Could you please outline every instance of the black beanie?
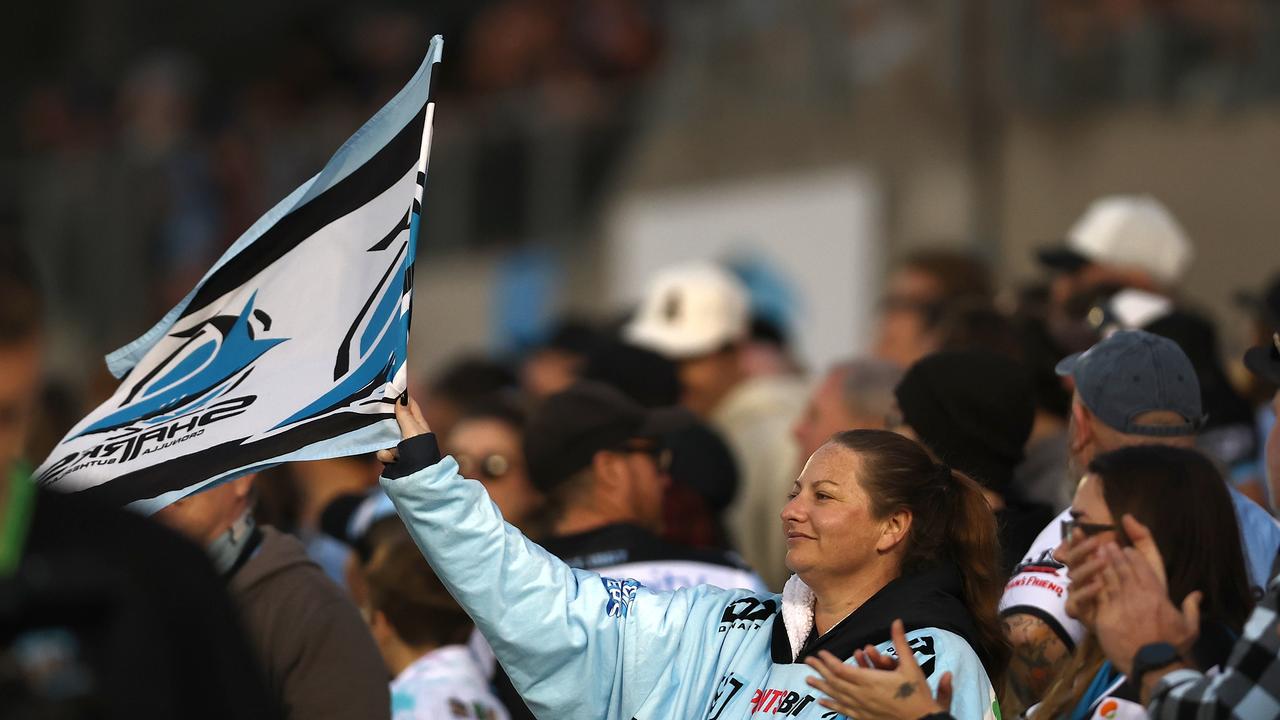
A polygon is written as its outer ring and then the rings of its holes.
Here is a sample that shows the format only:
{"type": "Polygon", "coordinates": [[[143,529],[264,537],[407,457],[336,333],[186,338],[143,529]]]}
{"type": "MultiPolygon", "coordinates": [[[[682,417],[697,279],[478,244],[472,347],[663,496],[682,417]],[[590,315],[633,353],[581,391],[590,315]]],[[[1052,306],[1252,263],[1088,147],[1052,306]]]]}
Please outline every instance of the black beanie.
{"type": "Polygon", "coordinates": [[[1004,356],[981,351],[946,351],[927,356],[910,367],[894,392],[905,424],[911,427],[921,442],[942,462],[967,474],[986,487],[1003,495],[1009,492],[1015,466],[1024,458],[1024,447],[1030,435],[1034,417],[1034,390],[1028,373],[1022,365],[1004,356]]]}

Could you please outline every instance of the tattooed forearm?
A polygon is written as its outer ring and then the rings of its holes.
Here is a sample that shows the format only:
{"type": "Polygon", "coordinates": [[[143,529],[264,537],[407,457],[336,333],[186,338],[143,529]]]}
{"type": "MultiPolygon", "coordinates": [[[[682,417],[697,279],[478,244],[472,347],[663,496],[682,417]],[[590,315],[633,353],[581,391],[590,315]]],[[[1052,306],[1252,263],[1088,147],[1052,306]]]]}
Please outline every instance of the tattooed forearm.
{"type": "Polygon", "coordinates": [[[1028,707],[1040,701],[1065,664],[1070,654],[1066,646],[1048,624],[1033,615],[1015,614],[1003,619],[1004,630],[1013,650],[1008,673],[1010,688],[1023,707],[1028,707]]]}

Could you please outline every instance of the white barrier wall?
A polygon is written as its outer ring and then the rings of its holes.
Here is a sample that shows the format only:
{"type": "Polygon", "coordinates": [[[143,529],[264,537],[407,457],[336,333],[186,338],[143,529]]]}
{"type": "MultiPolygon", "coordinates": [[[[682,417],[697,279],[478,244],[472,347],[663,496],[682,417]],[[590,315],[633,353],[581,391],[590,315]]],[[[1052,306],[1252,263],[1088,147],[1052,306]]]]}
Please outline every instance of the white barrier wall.
{"type": "Polygon", "coordinates": [[[636,303],[653,272],[671,263],[702,258],[723,260],[746,256],[764,259],[784,277],[798,298],[799,316],[792,319],[793,340],[801,362],[817,370],[836,360],[867,351],[873,340],[876,301],[880,294],[885,272],[882,196],[870,175],[853,167],[676,190],[629,197],[616,208],[608,223],[604,263],[610,302],[621,307],[636,303]]]}

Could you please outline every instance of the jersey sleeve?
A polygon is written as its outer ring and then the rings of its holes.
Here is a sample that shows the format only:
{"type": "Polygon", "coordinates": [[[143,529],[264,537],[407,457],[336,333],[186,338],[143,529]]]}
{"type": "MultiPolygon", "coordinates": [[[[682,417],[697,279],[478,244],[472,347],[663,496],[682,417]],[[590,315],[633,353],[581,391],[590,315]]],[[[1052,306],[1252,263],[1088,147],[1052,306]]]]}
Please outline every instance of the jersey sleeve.
{"type": "Polygon", "coordinates": [[[445,585],[473,619],[530,708],[540,717],[595,717],[628,720],[661,679],[673,672],[706,689],[690,687],[689,697],[709,697],[714,675],[704,664],[715,660],[722,642],[716,631],[717,621],[727,604],[751,593],[701,586],[668,593],[654,593],[633,580],[606,577],[569,567],[504,522],[480,483],[458,476],[456,461],[434,451],[434,463],[402,477],[380,480],[412,536],[445,585]]]}
{"type": "MultiPolygon", "coordinates": [[[[984,720],[999,720],[1000,714],[996,693],[977,654],[963,638],[951,632],[935,628],[923,628],[908,632],[906,636],[908,644],[915,652],[915,657],[925,674],[930,687],[935,694],[942,675],[947,672],[952,672],[953,698],[950,713],[954,718],[980,718],[984,720]]],[[[892,640],[880,644],[877,649],[888,655],[897,655],[892,640]]]]}
{"type": "Polygon", "coordinates": [[[1040,619],[1050,626],[1068,648],[1074,648],[1087,634],[1087,628],[1066,614],[1066,594],[1070,583],[1065,566],[1054,559],[1052,553],[1061,542],[1060,521],[1070,515],[1065,512],[1052,521],[1040,534],[1006,585],[1000,604],[1001,615],[1030,614],[1040,619]]]}

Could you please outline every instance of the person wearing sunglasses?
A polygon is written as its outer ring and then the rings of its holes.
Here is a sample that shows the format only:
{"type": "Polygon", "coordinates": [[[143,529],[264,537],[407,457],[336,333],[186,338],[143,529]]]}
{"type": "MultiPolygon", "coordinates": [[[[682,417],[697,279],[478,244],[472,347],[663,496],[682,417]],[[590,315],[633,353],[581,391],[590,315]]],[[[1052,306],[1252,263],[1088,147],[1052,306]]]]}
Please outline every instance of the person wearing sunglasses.
{"type": "MultiPolygon", "coordinates": [[[[520,691],[541,717],[678,718],[717,720],[763,715],[813,720],[832,716],[806,681],[813,675],[805,660],[826,651],[845,663],[866,643],[890,651],[892,619],[902,617],[907,641],[931,687],[950,674],[952,710],[957,717],[993,720],[1001,715],[995,692],[1009,655],[995,612],[1000,590],[995,519],[975,480],[934,461],[920,444],[890,431],[858,430],[841,433],[809,459],[773,527],[785,533],[788,565],[795,571],[782,594],[702,585],[660,592],[622,574],[599,574],[570,567],[504,524],[478,482],[458,476],[456,461],[442,454],[419,408],[406,394],[395,407],[403,441],[377,455],[387,465],[381,482],[415,541],[449,591],[476,622],[520,691]]],[[[599,442],[651,437],[645,421],[624,432],[604,421],[598,403],[583,398],[570,407],[599,442]]],[[[583,462],[581,448],[566,454],[565,468],[583,462]]],[[[590,459],[592,468],[607,460],[601,454],[629,451],[597,451],[590,459]]],[[[539,466],[534,454],[527,452],[531,470],[539,466]]]]}
{"type": "MultiPolygon", "coordinates": [[[[1176,606],[1195,602],[1199,610],[1199,637],[1188,638],[1178,653],[1203,671],[1224,664],[1235,638],[1239,636],[1254,602],[1239,536],[1239,527],[1226,484],[1210,459],[1190,449],[1150,445],[1121,449],[1095,458],[1077,489],[1068,518],[1061,522],[1063,541],[1054,554],[1074,575],[1095,559],[1093,553],[1077,552],[1088,539],[1090,548],[1109,543],[1133,546],[1120,520],[1128,514],[1148,528],[1163,557],[1170,601],[1176,606]]],[[[1141,674],[1130,671],[1128,677],[1107,660],[1097,637],[1091,632],[1081,641],[1042,703],[1028,711],[1033,720],[1065,718],[1146,718],[1146,710],[1140,702],[1141,674]]],[[[1089,627],[1094,627],[1096,586],[1088,583],[1067,589],[1066,612],[1089,627]]]]}
{"type": "MultiPolygon", "coordinates": [[[[1032,720],[1084,719],[1113,720],[1147,720],[1147,710],[1140,702],[1144,673],[1161,673],[1170,665],[1203,670],[1223,667],[1253,605],[1242,550],[1234,538],[1239,530],[1226,486],[1211,461],[1193,450],[1158,446],[1135,446],[1099,456],[1092,462],[1073,499],[1069,517],[1060,523],[1064,541],[1055,554],[1081,581],[1069,589],[1068,610],[1090,628],[1103,629],[1095,621],[1102,584],[1095,568],[1106,562],[1097,551],[1106,545],[1132,546],[1127,528],[1138,529],[1159,548],[1160,575],[1165,581],[1169,604],[1185,608],[1194,630],[1168,639],[1169,645],[1144,647],[1137,655],[1127,654],[1118,667],[1106,658],[1115,656],[1112,638],[1086,634],[1043,701],[1024,714],[1032,720]],[[1169,659],[1156,658],[1163,651],[1169,659]]],[[[895,656],[867,646],[850,666],[827,656],[808,660],[818,675],[809,684],[825,693],[822,706],[860,720],[952,720],[952,687],[963,677],[944,678],[933,690],[907,647],[900,619],[894,624],[895,656]]]]}
{"type": "MultiPolygon", "coordinates": [[[[523,455],[529,480],[546,501],[540,545],[572,567],[596,572],[609,577],[629,578],[660,591],[706,584],[763,591],[764,582],[733,553],[711,549],[696,549],[676,545],[663,539],[664,496],[671,482],[672,453],[662,438],[693,423],[693,416],[679,409],[647,410],[610,385],[581,380],[569,388],[544,400],[530,415],[523,430],[523,455]]],[[[478,479],[489,490],[512,471],[503,455],[492,453],[458,459],[461,474],[478,479]]],[[[494,677],[498,692],[514,719],[532,717],[507,677],[499,671],[494,677]]]]}
{"type": "Polygon", "coordinates": [[[455,458],[464,474],[483,483],[490,498],[498,507],[505,520],[535,539],[543,534],[541,515],[545,505],[545,495],[532,483],[527,469],[522,442],[526,415],[517,403],[501,395],[490,397],[468,408],[450,430],[444,441],[444,446],[455,458]]]}
{"type": "MultiPolygon", "coordinates": [[[[1189,358],[1174,341],[1145,331],[1118,331],[1085,352],[1072,355],[1057,364],[1058,375],[1069,379],[1074,389],[1068,435],[1071,477],[1083,477],[1090,462],[1102,454],[1130,446],[1149,445],[1194,448],[1204,417],[1199,380],[1189,358]]],[[[1042,530],[1007,584],[1001,606],[1006,632],[1015,649],[1010,671],[1011,689],[1024,708],[1043,701],[1050,684],[1060,675],[1072,652],[1088,633],[1084,625],[1066,613],[1065,600],[1070,580],[1063,564],[1054,557],[1054,550],[1061,542],[1062,521],[1073,519],[1066,511],[1042,530]]],[[[1270,564],[1280,548],[1280,528],[1268,512],[1234,489],[1227,487],[1240,529],[1239,536],[1251,585],[1259,591],[1269,576],[1270,564]]],[[[1097,522],[1089,518],[1075,518],[1084,522],[1097,522]]]]}

